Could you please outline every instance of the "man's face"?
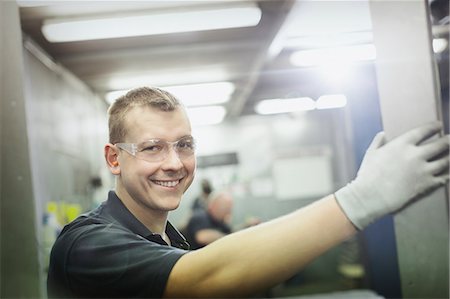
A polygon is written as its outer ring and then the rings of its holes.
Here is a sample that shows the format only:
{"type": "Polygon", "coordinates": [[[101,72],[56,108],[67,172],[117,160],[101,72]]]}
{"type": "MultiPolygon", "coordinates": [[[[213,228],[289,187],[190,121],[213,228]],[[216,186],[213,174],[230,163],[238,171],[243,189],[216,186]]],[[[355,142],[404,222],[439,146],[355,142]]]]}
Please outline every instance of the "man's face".
{"type": "MultiPolygon", "coordinates": [[[[118,187],[125,192],[123,200],[132,200],[141,207],[155,211],[168,211],[176,209],[179,205],[183,194],[193,181],[196,164],[195,155],[180,158],[173,148],[169,145],[169,152],[166,158],[161,161],[150,162],[136,158],[124,150],[120,150],[118,158],[120,169],[118,187]]],[[[183,137],[191,135],[191,126],[185,111],[180,107],[172,111],[161,111],[155,108],[145,107],[135,107],[127,113],[124,123],[127,129],[127,134],[123,143],[138,143],[151,139],[160,139],[171,142],[176,141],[183,137]]]]}

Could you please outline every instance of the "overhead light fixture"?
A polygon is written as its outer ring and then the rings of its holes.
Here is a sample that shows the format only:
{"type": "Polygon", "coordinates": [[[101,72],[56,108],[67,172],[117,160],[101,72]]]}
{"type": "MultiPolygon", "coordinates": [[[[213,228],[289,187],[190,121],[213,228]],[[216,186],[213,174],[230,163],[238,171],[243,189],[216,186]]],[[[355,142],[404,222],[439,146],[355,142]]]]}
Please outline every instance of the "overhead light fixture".
{"type": "Polygon", "coordinates": [[[225,117],[226,113],[226,109],[222,106],[204,106],[206,107],[201,107],[187,108],[187,112],[192,125],[192,126],[196,126],[213,125],[222,122],[225,117]]]}
{"type": "Polygon", "coordinates": [[[187,82],[220,82],[226,80],[230,76],[226,66],[220,62],[207,66],[183,67],[181,66],[164,70],[139,72],[135,73],[121,73],[115,74],[107,80],[107,86],[109,90],[122,90],[131,89],[140,86],[175,86],[187,84],[186,80],[190,80],[187,82]]]}
{"type": "Polygon", "coordinates": [[[373,33],[370,31],[363,31],[361,32],[351,32],[328,34],[307,35],[303,36],[295,36],[287,38],[284,44],[285,48],[309,49],[313,49],[329,47],[334,47],[347,46],[359,44],[368,44],[373,42],[373,33]]]}
{"type": "Polygon", "coordinates": [[[440,53],[444,51],[447,47],[448,46],[448,42],[447,39],[443,38],[435,38],[432,43],[433,51],[436,53],[440,53]]]}
{"type": "Polygon", "coordinates": [[[359,61],[372,60],[376,59],[376,52],[374,44],[366,44],[364,45],[359,45],[342,47],[332,48],[325,48],[310,50],[297,51],[291,54],[290,61],[293,65],[302,67],[326,65],[340,63],[338,64],[350,63],[359,61]]]}
{"type": "Polygon", "coordinates": [[[323,95],[316,101],[308,97],[295,98],[287,99],[273,99],[263,100],[258,103],[255,108],[256,112],[263,115],[285,113],[303,111],[307,111],[317,109],[323,109],[340,108],[345,107],[347,103],[347,99],[345,95],[341,94],[331,94],[329,95],[323,95]]]}
{"type": "MultiPolygon", "coordinates": [[[[229,101],[231,96],[235,89],[234,83],[223,81],[225,82],[217,82],[197,84],[170,86],[160,87],[163,89],[171,93],[179,99],[186,107],[201,106],[221,104],[229,101]]],[[[126,93],[129,90],[119,90],[108,92],[105,97],[106,101],[111,104],[118,98],[126,93]]]]}
{"type": "Polygon", "coordinates": [[[271,99],[263,100],[256,105],[255,109],[258,114],[266,115],[270,114],[285,113],[289,112],[306,111],[315,109],[315,102],[311,98],[307,97],[300,97],[302,98],[279,99],[271,99]]]}
{"type": "Polygon", "coordinates": [[[162,87],[163,89],[168,91],[176,96],[186,107],[209,105],[221,104],[227,102],[230,98],[235,89],[234,84],[230,82],[215,82],[211,83],[195,84],[188,85],[172,86],[162,87]]]}
{"type": "Polygon", "coordinates": [[[345,95],[341,94],[334,94],[332,95],[324,95],[318,98],[316,102],[316,108],[319,109],[323,109],[338,108],[345,107],[347,103],[347,99],[345,95]]]}
{"type": "Polygon", "coordinates": [[[50,42],[67,42],[127,37],[152,35],[210,30],[256,26],[259,22],[261,18],[261,11],[259,7],[252,3],[245,3],[245,4],[233,7],[226,7],[214,9],[190,10],[152,14],[115,17],[81,18],[53,19],[45,20],[42,29],[45,38],[50,42]]]}
{"type": "Polygon", "coordinates": [[[31,0],[18,0],[16,1],[19,7],[35,7],[44,6],[54,4],[56,3],[53,1],[32,0],[31,0]]]}

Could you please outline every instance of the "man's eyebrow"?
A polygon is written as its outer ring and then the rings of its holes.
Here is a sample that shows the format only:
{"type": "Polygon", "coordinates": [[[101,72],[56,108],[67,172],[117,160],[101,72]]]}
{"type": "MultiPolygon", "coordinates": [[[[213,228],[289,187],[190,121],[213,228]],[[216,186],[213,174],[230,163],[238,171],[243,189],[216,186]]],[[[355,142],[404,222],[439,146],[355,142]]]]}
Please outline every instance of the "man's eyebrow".
{"type": "MultiPolygon", "coordinates": [[[[153,140],[162,141],[168,141],[162,138],[154,137],[150,137],[152,138],[148,138],[141,140],[143,141],[137,142],[135,143],[140,143],[153,140]]],[[[186,138],[190,138],[195,139],[192,135],[188,134],[186,135],[184,135],[176,139],[179,140],[186,138]]]]}
{"type": "Polygon", "coordinates": [[[188,134],[189,135],[185,135],[179,138],[180,139],[186,138],[190,138],[194,139],[194,137],[192,135],[188,134]]]}

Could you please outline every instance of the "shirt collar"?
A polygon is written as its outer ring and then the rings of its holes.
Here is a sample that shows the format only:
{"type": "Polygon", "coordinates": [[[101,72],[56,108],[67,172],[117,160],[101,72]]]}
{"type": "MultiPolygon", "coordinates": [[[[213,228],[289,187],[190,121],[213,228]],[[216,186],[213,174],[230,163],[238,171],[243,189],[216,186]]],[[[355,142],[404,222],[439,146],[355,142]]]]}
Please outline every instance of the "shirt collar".
{"type": "MultiPolygon", "coordinates": [[[[163,245],[167,245],[167,243],[163,240],[159,234],[155,234],[152,232],[144,225],[130,212],[119,198],[114,191],[110,191],[108,195],[108,199],[105,203],[104,207],[104,211],[111,216],[114,220],[119,222],[120,224],[134,233],[140,235],[148,240],[156,242],[163,245]]],[[[189,245],[186,240],[176,228],[169,222],[167,222],[166,229],[166,233],[170,240],[173,246],[183,249],[189,249],[189,245]]]]}

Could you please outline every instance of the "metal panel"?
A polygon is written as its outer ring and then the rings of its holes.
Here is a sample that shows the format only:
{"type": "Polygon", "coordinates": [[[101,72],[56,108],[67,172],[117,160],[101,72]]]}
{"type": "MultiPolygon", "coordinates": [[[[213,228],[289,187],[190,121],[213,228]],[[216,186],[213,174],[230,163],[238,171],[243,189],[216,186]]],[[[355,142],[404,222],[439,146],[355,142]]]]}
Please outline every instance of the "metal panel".
{"type": "MultiPolygon", "coordinates": [[[[371,0],[370,4],[377,57],[376,66],[381,109],[384,128],[388,138],[392,138],[411,128],[440,118],[440,111],[438,107],[440,97],[432,51],[428,8],[426,0],[400,1],[383,1],[371,0]]],[[[395,216],[395,225],[402,289],[402,293],[405,298],[448,298],[449,292],[448,256],[449,242],[448,217],[448,191],[444,188],[440,188],[422,200],[415,203],[395,216]]]]}
{"type": "Polygon", "coordinates": [[[36,239],[35,211],[33,194],[28,146],[24,95],[23,86],[23,65],[21,32],[17,5],[15,1],[0,1],[1,53],[0,59],[1,81],[1,101],[0,105],[1,117],[1,195],[0,208],[1,222],[1,298],[40,298],[38,249],[36,239]]]}

